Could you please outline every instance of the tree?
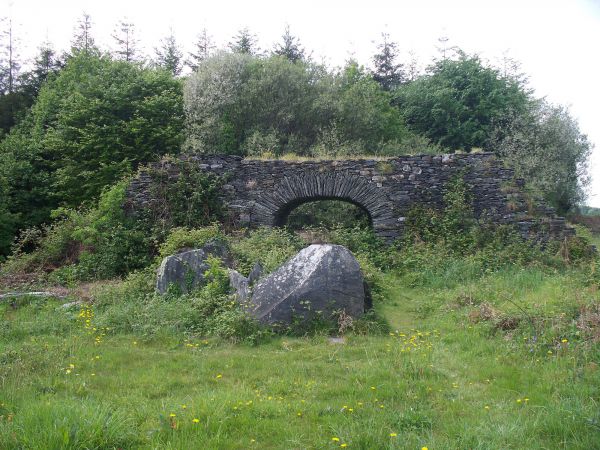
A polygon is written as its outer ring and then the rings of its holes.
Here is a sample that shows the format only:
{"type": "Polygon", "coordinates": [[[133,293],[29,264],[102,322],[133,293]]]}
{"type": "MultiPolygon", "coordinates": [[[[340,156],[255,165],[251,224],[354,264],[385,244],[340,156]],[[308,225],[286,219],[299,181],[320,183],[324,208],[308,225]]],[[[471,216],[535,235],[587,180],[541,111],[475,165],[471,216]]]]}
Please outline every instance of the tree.
{"type": "Polygon", "coordinates": [[[114,183],[137,168],[139,164],[159,159],[165,153],[177,153],[180,149],[183,120],[181,83],[164,71],[144,68],[122,61],[114,61],[109,57],[100,57],[82,52],[70,58],[63,71],[43,85],[36,101],[27,117],[9,133],[0,144],[0,186],[5,185],[5,204],[9,205],[8,213],[19,216],[18,228],[37,225],[49,219],[50,211],[60,206],[75,207],[96,199],[104,187],[114,183]]]}
{"type": "Polygon", "coordinates": [[[169,35],[161,40],[161,46],[155,49],[157,65],[170,72],[174,76],[178,76],[182,70],[182,60],[183,54],[177,42],[172,28],[169,35]]]}
{"type": "Polygon", "coordinates": [[[266,151],[276,154],[287,152],[309,154],[316,145],[325,150],[340,153],[368,151],[376,153],[402,139],[407,131],[399,111],[390,105],[390,97],[369,74],[355,64],[340,73],[329,74],[322,66],[305,61],[294,62],[277,55],[266,58],[236,53],[222,53],[206,60],[186,82],[184,96],[188,131],[186,147],[194,151],[210,153],[254,154],[266,151]]]}
{"type": "Polygon", "coordinates": [[[397,87],[407,80],[403,68],[403,64],[396,62],[398,55],[397,44],[391,41],[388,33],[382,33],[382,42],[377,46],[379,53],[375,54],[373,58],[374,67],[373,74],[373,79],[379,83],[385,90],[389,91],[397,87]]]}
{"type": "Polygon", "coordinates": [[[290,30],[289,25],[286,25],[284,33],[282,36],[282,42],[276,45],[273,53],[276,55],[282,56],[286,58],[292,62],[296,62],[304,59],[305,55],[305,51],[300,45],[299,39],[291,34],[290,30]]]}
{"type": "Polygon", "coordinates": [[[2,73],[0,75],[0,92],[11,94],[15,92],[17,87],[17,83],[20,66],[18,61],[17,42],[14,32],[12,17],[7,18],[9,19],[4,19],[3,23],[6,23],[6,28],[2,30],[1,35],[0,35],[3,41],[1,50],[3,63],[0,69],[2,73]]]}
{"type": "Polygon", "coordinates": [[[34,59],[32,69],[23,75],[21,85],[31,99],[31,105],[37,95],[41,87],[46,80],[57,73],[63,67],[64,63],[59,59],[50,42],[45,42],[38,48],[38,54],[34,59]]]}
{"type": "Polygon", "coordinates": [[[95,40],[92,34],[93,23],[90,15],[84,12],[78,22],[75,29],[75,33],[72,40],[71,47],[71,53],[74,55],[81,52],[86,54],[99,53],[99,51],[95,44],[95,40]]]}
{"type": "Polygon", "coordinates": [[[325,128],[326,134],[321,134],[320,139],[334,137],[333,142],[328,143],[330,147],[335,147],[337,138],[340,147],[345,148],[348,153],[379,153],[385,151],[384,148],[402,141],[408,133],[400,112],[391,105],[391,97],[367,71],[354,60],[349,60],[341,72],[336,75],[334,89],[328,92],[331,97],[329,101],[333,107],[333,118],[329,126],[325,128]],[[337,137],[330,135],[331,131],[337,133],[337,137]]]}
{"type": "Polygon", "coordinates": [[[257,39],[255,35],[251,33],[247,27],[241,29],[238,33],[228,45],[231,51],[235,53],[248,54],[252,55],[258,53],[257,43],[257,39]]]}
{"type": "Polygon", "coordinates": [[[60,61],[56,59],[56,56],[49,43],[44,43],[39,50],[38,56],[34,59],[32,69],[20,75],[18,79],[18,88],[11,93],[6,93],[0,97],[0,130],[6,133],[24,117],[28,108],[33,104],[43,83],[60,69],[60,61]]]}
{"type": "Polygon", "coordinates": [[[189,57],[186,63],[192,70],[196,70],[201,63],[211,56],[212,53],[215,48],[212,38],[208,33],[205,27],[197,37],[195,53],[190,51],[189,57]]]}
{"type": "Polygon", "coordinates": [[[519,81],[511,78],[505,78],[494,68],[484,66],[478,56],[470,56],[461,52],[457,60],[438,60],[428,69],[429,73],[408,84],[404,85],[396,92],[395,104],[400,108],[408,124],[413,130],[426,136],[434,142],[452,150],[461,149],[469,151],[473,148],[487,148],[493,121],[512,110],[519,112],[526,109],[529,99],[529,93],[519,81]]]}
{"type": "Polygon", "coordinates": [[[517,176],[524,179],[533,191],[550,203],[561,214],[565,214],[583,201],[585,197],[585,188],[589,182],[588,171],[588,160],[593,146],[580,130],[577,122],[564,107],[549,104],[541,99],[530,103],[526,111],[510,111],[496,121],[490,140],[490,146],[514,169],[517,176]]]}
{"type": "Polygon", "coordinates": [[[118,55],[119,59],[130,62],[135,60],[137,56],[137,46],[138,42],[135,36],[135,27],[133,23],[129,22],[126,19],[122,19],[117,25],[112,36],[115,41],[117,47],[116,54],[118,55]]]}

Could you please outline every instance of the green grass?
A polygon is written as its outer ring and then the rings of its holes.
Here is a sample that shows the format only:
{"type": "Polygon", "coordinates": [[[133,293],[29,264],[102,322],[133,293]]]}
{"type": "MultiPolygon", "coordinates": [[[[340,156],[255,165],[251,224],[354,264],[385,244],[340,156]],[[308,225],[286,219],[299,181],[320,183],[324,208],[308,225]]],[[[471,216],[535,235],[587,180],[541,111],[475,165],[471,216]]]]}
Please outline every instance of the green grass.
{"type": "Polygon", "coordinates": [[[439,282],[409,289],[397,276],[386,274],[386,301],[377,305],[377,313],[386,319],[393,331],[388,335],[347,335],[345,344],[331,344],[325,335],[304,338],[276,337],[258,347],[187,335],[160,333],[151,337],[96,329],[92,315],[87,326],[79,311],[58,309],[59,301],[24,300],[12,306],[5,301],[0,307],[0,449],[152,448],[157,449],[299,449],[310,448],[389,449],[507,449],[511,448],[578,449],[600,448],[600,350],[579,333],[573,322],[581,305],[598,300],[598,292],[580,286],[576,272],[552,273],[533,268],[508,270],[444,287],[439,282]],[[517,325],[506,330],[498,326],[506,317],[520,319],[517,325]],[[494,317],[482,318],[476,314],[484,305],[494,311],[494,317]]]}

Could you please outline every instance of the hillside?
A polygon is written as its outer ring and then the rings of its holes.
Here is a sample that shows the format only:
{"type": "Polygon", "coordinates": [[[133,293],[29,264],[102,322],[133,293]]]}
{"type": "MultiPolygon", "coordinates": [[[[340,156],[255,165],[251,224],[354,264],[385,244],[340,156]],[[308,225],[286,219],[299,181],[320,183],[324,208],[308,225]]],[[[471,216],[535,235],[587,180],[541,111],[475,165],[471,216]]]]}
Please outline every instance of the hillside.
{"type": "Polygon", "coordinates": [[[600,395],[598,360],[599,316],[597,292],[583,287],[576,271],[557,273],[537,268],[508,268],[494,274],[468,279],[456,271],[428,275],[422,286],[409,288],[405,279],[392,274],[385,276],[385,300],[375,305],[377,314],[386,319],[388,332],[357,331],[347,334],[341,342],[332,342],[326,335],[273,337],[261,345],[235,344],[182,331],[165,333],[150,321],[137,331],[116,331],[96,321],[94,307],[60,309],[60,302],[29,299],[1,304],[3,349],[0,356],[3,387],[0,402],[0,440],[3,448],[62,448],[98,447],[109,448],[419,448],[596,448],[600,435],[597,403],[600,395]]]}

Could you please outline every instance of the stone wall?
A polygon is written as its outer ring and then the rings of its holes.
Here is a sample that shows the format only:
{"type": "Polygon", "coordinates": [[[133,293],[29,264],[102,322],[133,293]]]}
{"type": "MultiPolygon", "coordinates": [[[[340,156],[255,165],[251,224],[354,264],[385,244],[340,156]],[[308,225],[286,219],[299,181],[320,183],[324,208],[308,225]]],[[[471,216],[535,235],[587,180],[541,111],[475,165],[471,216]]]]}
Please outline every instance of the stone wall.
{"type": "MultiPolygon", "coordinates": [[[[551,209],[544,207],[532,211],[521,192],[522,181],[515,180],[513,172],[491,153],[404,156],[378,160],[371,159],[314,161],[255,160],[232,156],[211,155],[182,157],[202,170],[226,177],[227,182],[222,186],[222,200],[232,222],[241,226],[283,226],[291,210],[305,202],[321,199],[339,199],[348,201],[361,207],[369,214],[375,233],[390,242],[402,234],[406,215],[413,206],[422,205],[442,209],[444,186],[453,175],[462,173],[473,194],[473,207],[477,216],[484,215],[495,223],[515,223],[524,237],[544,240],[572,235],[574,231],[566,226],[564,219],[556,217],[551,209]]],[[[128,209],[133,212],[147,206],[153,201],[150,186],[153,180],[143,169],[128,189],[128,209]]],[[[167,171],[172,179],[177,177],[177,165],[164,160],[160,165],[167,171]]]]}

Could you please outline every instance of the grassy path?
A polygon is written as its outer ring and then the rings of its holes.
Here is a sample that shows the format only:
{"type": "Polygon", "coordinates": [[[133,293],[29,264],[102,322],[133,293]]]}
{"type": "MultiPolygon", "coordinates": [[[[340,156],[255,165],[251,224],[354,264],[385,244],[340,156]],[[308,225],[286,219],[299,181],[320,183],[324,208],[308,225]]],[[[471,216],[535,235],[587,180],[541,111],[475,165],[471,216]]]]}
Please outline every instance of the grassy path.
{"type": "MultiPolygon", "coordinates": [[[[505,280],[485,280],[476,285],[432,289],[404,287],[396,277],[388,276],[388,300],[377,307],[393,331],[386,335],[348,335],[345,344],[332,344],[326,337],[300,338],[279,338],[255,347],[173,335],[147,340],[142,336],[104,333],[78,318],[79,311],[67,312],[57,309],[58,303],[32,300],[15,308],[0,304],[0,448],[58,449],[62,448],[253,449],[355,448],[360,449],[443,449],[600,448],[600,382],[597,356],[572,350],[568,345],[551,354],[538,349],[530,353],[526,336],[492,331],[488,323],[468,321],[468,308],[453,303],[467,291],[479,295],[529,283],[508,274],[505,280]]],[[[563,293],[560,283],[547,278],[522,290],[524,297],[540,303],[563,293]]]]}

